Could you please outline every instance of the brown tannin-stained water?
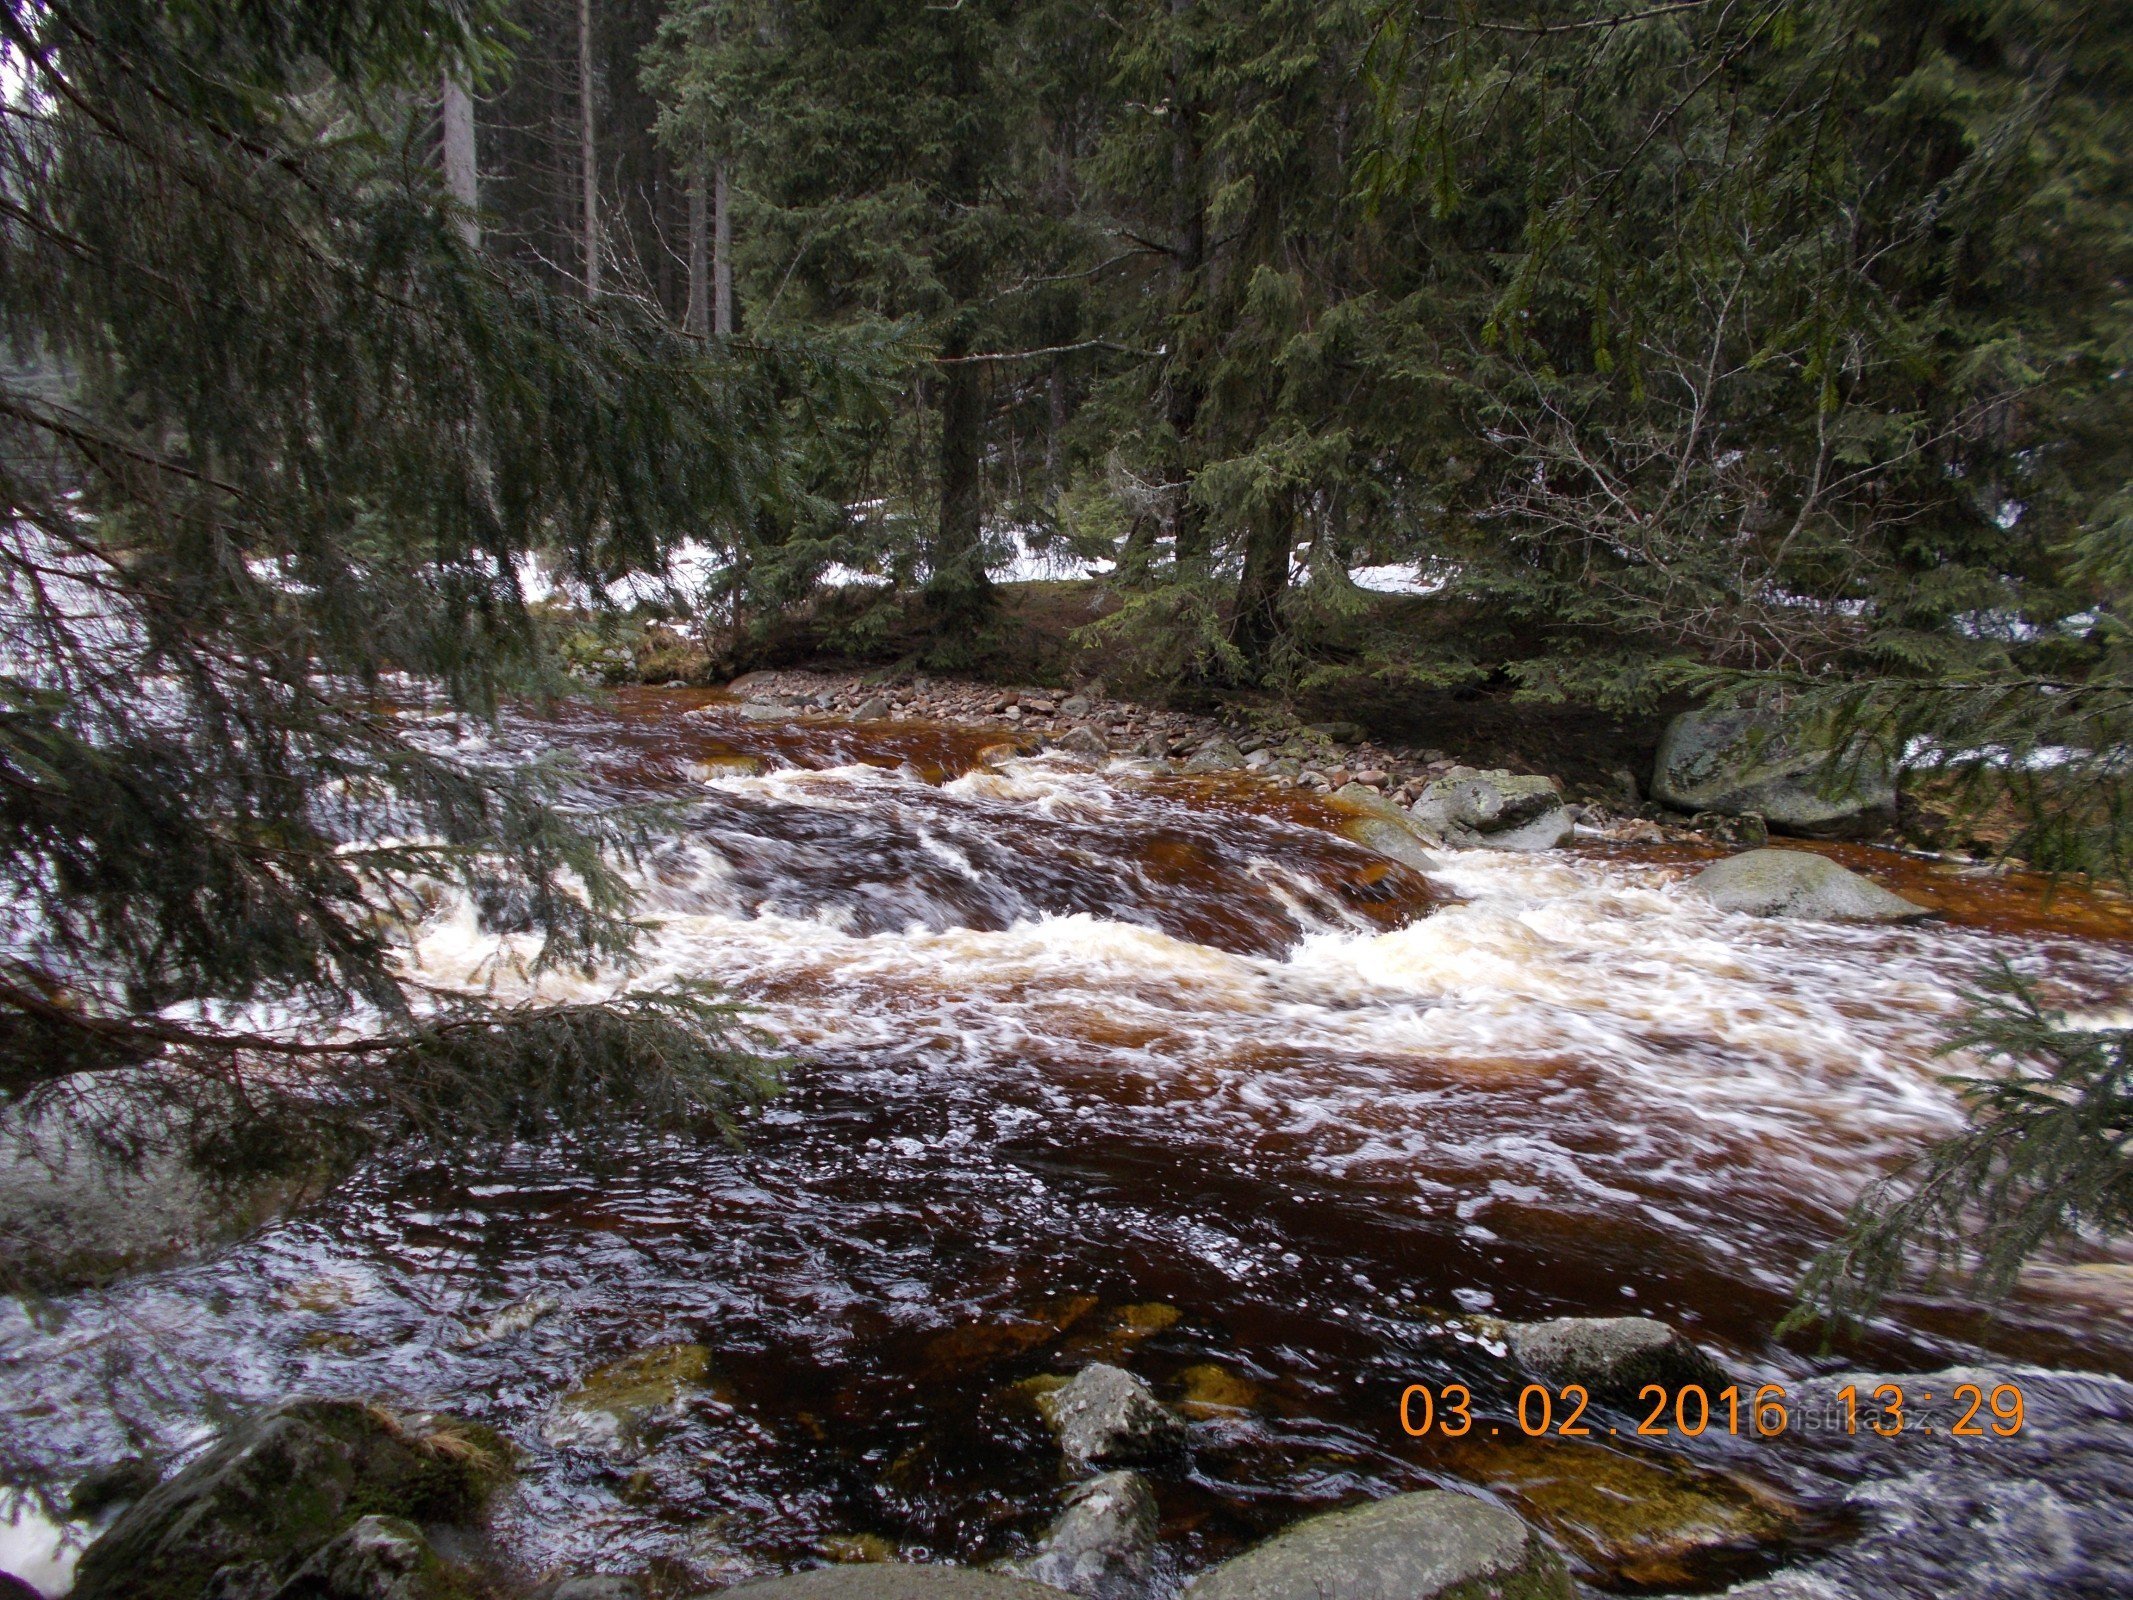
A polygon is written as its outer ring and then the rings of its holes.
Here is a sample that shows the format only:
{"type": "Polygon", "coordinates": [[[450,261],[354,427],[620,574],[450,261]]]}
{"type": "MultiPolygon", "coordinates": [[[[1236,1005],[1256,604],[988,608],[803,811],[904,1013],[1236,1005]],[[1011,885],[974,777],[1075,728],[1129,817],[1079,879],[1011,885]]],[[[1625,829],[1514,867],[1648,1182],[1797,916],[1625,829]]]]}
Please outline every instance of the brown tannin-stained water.
{"type": "MultiPolygon", "coordinates": [[[[238,1407],[299,1392],[395,1397],[492,1422],[526,1452],[501,1540],[532,1565],[663,1572],[677,1592],[818,1561],[844,1537],[872,1534],[908,1558],[980,1562],[1026,1550],[1056,1510],[1061,1465],[1026,1381],[1105,1359],[1133,1369],[1192,1419],[1190,1464],[1156,1478],[1170,1582],[1315,1509],[1428,1485],[1481,1486],[1556,1533],[1586,1583],[1624,1590],[1715,1589],[1850,1535],[1803,1445],[1725,1435],[1637,1442],[1626,1412],[1591,1446],[1528,1440],[1511,1425],[1522,1384],[1488,1318],[1642,1314],[1674,1321],[1751,1382],[1794,1383],[1832,1363],[1770,1339],[1797,1275],[1863,1182],[1959,1120],[1934,1048],[1965,987],[2003,958],[2078,1016],[2116,1020],[2133,1000],[2133,919],[2111,900],[1866,852],[1844,857],[1947,912],[1923,928],[1863,929],[1730,917],[1682,891],[1694,853],[1589,845],[1541,857],[1449,852],[1428,882],[1336,836],[1337,815],[1287,790],[1029,757],[980,767],[990,735],[912,725],[753,724],[715,695],[645,690],[509,730],[508,747],[575,750],[606,799],[687,801],[677,834],[644,865],[647,981],[708,977],[747,1001],[801,1064],[737,1147],[664,1137],[560,1139],[469,1157],[389,1154],[323,1204],[209,1261],[0,1315],[0,1417],[55,1484],[132,1449],[187,1444],[238,1407]],[[1725,1471],[1794,1511],[1787,1536],[1664,1559],[1623,1556],[1535,1488],[1575,1448],[1678,1475],[1684,1462],[1725,1471]],[[1397,1410],[1405,1385],[1463,1383],[1495,1438],[1406,1437],[1397,1410]],[[610,1427],[587,1415],[633,1382],[638,1408],[610,1427]]],[[[1887,1372],[2022,1363],[2129,1374],[2125,1265],[2067,1259],[1995,1321],[1932,1300],[1903,1302],[1851,1356],[1887,1372]]],[[[454,903],[421,929],[415,956],[431,981],[522,989],[522,940],[454,903]]],[[[1910,1576],[1944,1596],[1967,1592],[1925,1549],[1910,1576]]],[[[596,994],[600,983],[546,977],[544,994],[596,994]]]]}

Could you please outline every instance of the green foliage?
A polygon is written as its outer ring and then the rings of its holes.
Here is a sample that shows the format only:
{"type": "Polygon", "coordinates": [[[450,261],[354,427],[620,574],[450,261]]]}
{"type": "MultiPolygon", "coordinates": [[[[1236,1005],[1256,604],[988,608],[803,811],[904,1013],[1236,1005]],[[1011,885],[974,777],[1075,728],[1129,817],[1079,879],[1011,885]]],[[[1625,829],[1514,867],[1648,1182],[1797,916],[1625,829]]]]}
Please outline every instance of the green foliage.
{"type": "Polygon", "coordinates": [[[564,805],[567,772],[541,761],[515,771],[464,759],[417,714],[425,691],[476,714],[561,681],[518,587],[521,565],[538,550],[590,592],[625,572],[659,569],[680,535],[741,521],[777,481],[782,388],[801,360],[712,358],[626,301],[588,310],[469,252],[432,178],[421,117],[443,65],[487,56],[498,12],[449,0],[339,0],[301,5],[93,0],[60,8],[7,4],[0,31],[25,82],[1,128],[0,309],[19,365],[0,382],[0,638],[0,865],[16,920],[0,982],[2,1079],[17,1092],[74,1067],[150,1057],[234,1079],[240,1058],[284,1059],[318,1106],[392,1107],[431,1128],[478,1131],[551,1091],[666,1114],[685,1090],[727,1104],[733,1030],[697,997],[641,998],[614,1012],[458,1015],[410,990],[387,933],[390,911],[435,879],[519,908],[549,964],[623,961],[634,939],[622,862],[641,824],[564,805]],[[274,1039],[166,1019],[260,1003],[316,1025],[370,1010],[377,1039],[333,1051],[277,1050],[274,1039]],[[581,1072],[562,1070],[564,1041],[588,1053],[581,1072]],[[625,1062],[649,1074],[632,1098],[625,1062]]]}
{"type": "Polygon", "coordinates": [[[1964,1131],[1937,1142],[1901,1172],[1872,1186],[1854,1206],[1844,1236],[1813,1263],[1782,1332],[1825,1319],[1838,1330],[1855,1324],[1891,1293],[1914,1282],[1922,1249],[1928,1285],[1959,1268],[1970,1291],[1994,1300],[2014,1290],[2023,1265],[2048,1244],[2124,1232],[2133,1224],[2133,1030],[2071,1028],[2062,1014],[2044,1010],[2020,979],[2004,968],[1980,993],[1946,1050],[1970,1050],[2003,1070],[1993,1077],[1952,1077],[1971,1118],[1964,1131]]]}

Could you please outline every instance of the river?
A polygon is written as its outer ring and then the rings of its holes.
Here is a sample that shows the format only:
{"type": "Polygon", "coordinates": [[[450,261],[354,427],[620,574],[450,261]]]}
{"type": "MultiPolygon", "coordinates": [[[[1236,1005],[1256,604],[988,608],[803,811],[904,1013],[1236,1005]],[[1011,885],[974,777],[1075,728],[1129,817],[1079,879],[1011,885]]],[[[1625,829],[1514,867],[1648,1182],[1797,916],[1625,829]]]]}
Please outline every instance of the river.
{"type": "MultiPolygon", "coordinates": [[[[502,1428],[525,1452],[502,1534],[529,1562],[650,1570],[681,1590],[808,1563],[864,1534],[908,1558],[979,1562],[1024,1549],[1054,1508],[1060,1468],[1025,1381],[1100,1357],[1131,1367],[1192,1417],[1191,1464],[1158,1480],[1166,1584],[1317,1508],[1403,1489],[1455,1483],[1518,1499],[1562,1442],[1414,1440],[1398,1426],[1404,1385],[1468,1384],[1479,1415],[1509,1419],[1522,1384],[1489,1318],[1647,1314],[1685,1329],[1749,1382],[1796,1384],[1833,1363],[1771,1334],[1793,1283],[1862,1183],[1958,1120],[1935,1047],[1966,986],[2003,958],[2078,1016],[2118,1022],[2133,1000],[2133,920],[2118,903],[2029,879],[1851,849],[1841,857],[1943,910],[1942,921],[1895,930],[1759,921],[1719,913],[1683,890],[1697,851],[1588,841],[1542,856],[1450,852],[1427,880],[1342,839],[1324,802],[1240,777],[1186,777],[1037,756],[982,766],[983,732],[918,724],[753,723],[713,693],[642,690],[465,738],[469,749],[574,751],[602,799],[686,801],[678,832],[643,865],[646,981],[710,977],[747,1002],[796,1060],[786,1092],[747,1120],[739,1146],[661,1136],[559,1138],[475,1155],[390,1151],[325,1202],[209,1260],[43,1303],[0,1302],[0,1422],[51,1485],[131,1449],[184,1447],[237,1408],[299,1391],[446,1406],[502,1428]],[[621,1440],[558,1424],[587,1374],[651,1350],[694,1362],[673,1405],[621,1440]]],[[[1996,1319],[1947,1298],[1902,1301],[1849,1354],[1881,1371],[2035,1366],[2133,1374],[2126,1263],[2099,1254],[2060,1262],[1996,1319]]],[[[1844,1545],[1857,1527],[1805,1444],[1711,1433],[1603,1446],[1669,1471],[1722,1470],[1791,1507],[1785,1537],[1651,1562],[1558,1528],[1583,1581],[1619,1591],[1703,1591],[1844,1545]]],[[[451,902],[422,927],[414,956],[429,981],[522,987],[520,942],[451,902]]],[[[1967,1592],[1924,1551],[1915,1572],[1944,1596],[1967,1592]]],[[[546,993],[588,995],[612,980],[547,976],[546,993]]]]}

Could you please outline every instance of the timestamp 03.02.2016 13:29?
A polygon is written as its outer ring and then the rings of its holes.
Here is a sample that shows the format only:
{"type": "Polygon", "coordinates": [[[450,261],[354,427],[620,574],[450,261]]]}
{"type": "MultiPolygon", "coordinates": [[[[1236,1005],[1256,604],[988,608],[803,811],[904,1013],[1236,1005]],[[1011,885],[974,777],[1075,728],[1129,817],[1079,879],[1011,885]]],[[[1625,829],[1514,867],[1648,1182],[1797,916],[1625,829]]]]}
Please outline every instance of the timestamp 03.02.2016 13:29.
{"type": "Polygon", "coordinates": [[[1942,1433],[1959,1438],[2011,1438],[2025,1426],[2023,1396],[2016,1385],[1961,1383],[1939,1400],[1946,1413],[1922,1413],[1937,1400],[1933,1392],[1885,1382],[1866,1392],[1847,1384],[1821,1404],[1806,1408],[1791,1400],[1784,1385],[1772,1382],[1751,1388],[1732,1384],[1713,1393],[1693,1384],[1671,1389],[1658,1384],[1643,1386],[1637,1409],[1646,1413],[1631,1429],[1607,1425],[1585,1416],[1592,1399],[1585,1386],[1571,1382],[1553,1389],[1535,1382],[1521,1390],[1512,1417],[1476,1416],[1471,1391],[1463,1384],[1408,1384],[1399,1397],[1399,1423],[1406,1435],[1456,1438],[1477,1431],[1498,1436],[1512,1426],[1530,1437],[1590,1437],[1596,1434],[1649,1438],[1696,1437],[1714,1429],[1738,1436],[1775,1438],[1789,1431],[1854,1435],[1866,1431],[1889,1438],[1906,1432],[1942,1433]]]}

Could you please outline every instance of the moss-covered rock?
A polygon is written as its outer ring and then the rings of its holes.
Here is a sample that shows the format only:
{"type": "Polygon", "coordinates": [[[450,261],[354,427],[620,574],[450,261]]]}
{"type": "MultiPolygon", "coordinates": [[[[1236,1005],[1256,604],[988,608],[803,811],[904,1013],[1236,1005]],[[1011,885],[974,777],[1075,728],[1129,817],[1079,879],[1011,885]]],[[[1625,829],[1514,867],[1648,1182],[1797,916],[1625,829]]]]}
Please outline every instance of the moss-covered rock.
{"type": "Polygon", "coordinates": [[[312,1554],[287,1581],[272,1593],[272,1600],[469,1600],[469,1585],[440,1559],[419,1528],[401,1518],[371,1515],[359,1519],[312,1554]]]}
{"type": "Polygon", "coordinates": [[[299,1400],[285,1403],[240,1423],[208,1452],[140,1497],[82,1556],[74,1592],[78,1600],[196,1600],[210,1592],[271,1594],[317,1552],[366,1516],[398,1517],[415,1523],[472,1523],[511,1469],[498,1442],[462,1425],[401,1418],[378,1407],[350,1401],[299,1400]]]}
{"type": "Polygon", "coordinates": [[[1895,820],[1896,774],[1885,764],[1856,764],[1842,772],[1828,772],[1826,757],[1782,718],[1758,709],[1705,708],[1677,716],[1665,731],[1657,756],[1651,789],[1655,799],[1682,811],[1762,816],[1773,829],[1816,836],[1840,836],[1874,832],[1895,820]]]}

